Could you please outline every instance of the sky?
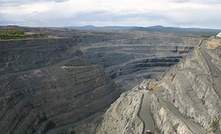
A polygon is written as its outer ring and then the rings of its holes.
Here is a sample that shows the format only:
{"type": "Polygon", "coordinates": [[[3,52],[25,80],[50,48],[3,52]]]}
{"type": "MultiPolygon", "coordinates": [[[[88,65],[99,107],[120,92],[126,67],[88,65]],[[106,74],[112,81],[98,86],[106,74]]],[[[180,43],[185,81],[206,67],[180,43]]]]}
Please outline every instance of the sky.
{"type": "Polygon", "coordinates": [[[145,27],[158,25],[174,27],[193,28],[208,28],[221,29],[221,0],[0,0],[0,25],[16,25],[20,26],[41,27],[53,27],[76,26],[94,25],[95,26],[140,26],[145,27]]]}

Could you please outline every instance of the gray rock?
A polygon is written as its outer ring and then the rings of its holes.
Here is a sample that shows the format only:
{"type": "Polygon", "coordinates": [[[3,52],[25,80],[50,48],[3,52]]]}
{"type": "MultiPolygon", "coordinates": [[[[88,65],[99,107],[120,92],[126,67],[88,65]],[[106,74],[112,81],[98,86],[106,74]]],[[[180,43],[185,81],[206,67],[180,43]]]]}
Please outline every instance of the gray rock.
{"type": "Polygon", "coordinates": [[[171,133],[178,134],[176,133],[183,134],[192,134],[192,133],[189,129],[187,125],[180,119],[175,116],[169,109],[160,103],[157,97],[153,94],[151,97],[152,101],[151,103],[151,107],[153,115],[155,122],[158,127],[160,133],[171,133]]]}
{"type": "Polygon", "coordinates": [[[68,124],[74,123],[85,118],[110,105],[119,96],[120,92],[116,85],[104,71],[101,66],[93,65],[84,57],[77,44],[71,38],[58,38],[56,39],[42,39],[18,40],[0,41],[1,54],[0,85],[0,123],[1,121],[0,129],[1,133],[45,133],[54,128],[68,124]]]}
{"type": "Polygon", "coordinates": [[[117,133],[122,134],[138,134],[142,133],[143,129],[143,124],[142,120],[138,116],[138,114],[140,107],[142,95],[142,93],[137,93],[133,91],[128,91],[124,93],[111,105],[111,106],[104,115],[104,118],[97,130],[96,133],[97,134],[117,133]]]}
{"type": "Polygon", "coordinates": [[[164,98],[172,103],[176,107],[177,107],[182,114],[196,123],[201,125],[207,132],[216,132],[220,131],[221,102],[217,93],[215,92],[213,84],[214,84],[212,79],[211,72],[202,54],[198,48],[194,48],[196,49],[189,55],[183,59],[175,66],[169,69],[163,77],[162,80],[163,83],[161,85],[166,89],[164,93],[164,98]]]}

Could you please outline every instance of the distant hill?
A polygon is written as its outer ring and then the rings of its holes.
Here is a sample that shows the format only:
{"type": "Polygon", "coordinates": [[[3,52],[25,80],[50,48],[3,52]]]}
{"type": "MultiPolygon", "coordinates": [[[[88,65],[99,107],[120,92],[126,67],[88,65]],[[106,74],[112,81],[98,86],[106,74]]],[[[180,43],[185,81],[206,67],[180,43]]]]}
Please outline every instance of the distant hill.
{"type": "Polygon", "coordinates": [[[188,28],[172,27],[166,27],[159,25],[155,26],[147,27],[136,27],[129,30],[138,31],[152,31],[161,32],[176,33],[190,33],[199,35],[210,36],[218,34],[221,30],[221,29],[209,29],[193,28],[188,28]]]}
{"type": "Polygon", "coordinates": [[[138,26],[103,26],[106,28],[113,28],[126,29],[136,28],[138,26]]]}
{"type": "Polygon", "coordinates": [[[63,28],[78,29],[92,30],[96,30],[111,29],[126,29],[124,30],[128,29],[127,30],[129,29],[136,28],[136,26],[107,26],[97,27],[92,25],[89,25],[85,26],[73,26],[61,27],[63,28]]]}
{"type": "Polygon", "coordinates": [[[86,25],[88,26],[72,26],[62,27],[65,28],[75,29],[88,30],[122,30],[139,31],[146,31],[163,32],[179,34],[183,36],[195,35],[199,35],[203,37],[208,37],[216,35],[220,32],[221,32],[221,29],[209,29],[193,28],[189,28],[171,27],[166,27],[159,25],[147,27],[128,26],[107,26],[99,27],[91,25],[86,25]]]}
{"type": "Polygon", "coordinates": [[[92,25],[87,25],[85,26],[71,26],[61,27],[64,28],[77,29],[91,29],[96,27],[92,25]]]}

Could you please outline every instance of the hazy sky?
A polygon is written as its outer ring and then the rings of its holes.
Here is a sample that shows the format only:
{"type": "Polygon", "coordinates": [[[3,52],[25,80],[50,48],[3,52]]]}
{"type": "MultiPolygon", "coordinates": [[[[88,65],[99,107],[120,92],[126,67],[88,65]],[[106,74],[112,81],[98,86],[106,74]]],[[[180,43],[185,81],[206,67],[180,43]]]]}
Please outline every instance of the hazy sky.
{"type": "Polygon", "coordinates": [[[60,27],[65,26],[81,26],[85,25],[106,26],[145,26],[161,25],[165,26],[186,27],[214,28],[221,28],[221,0],[0,0],[0,25],[7,25],[32,26],[49,26],[53,27],[58,26],[60,27]]]}

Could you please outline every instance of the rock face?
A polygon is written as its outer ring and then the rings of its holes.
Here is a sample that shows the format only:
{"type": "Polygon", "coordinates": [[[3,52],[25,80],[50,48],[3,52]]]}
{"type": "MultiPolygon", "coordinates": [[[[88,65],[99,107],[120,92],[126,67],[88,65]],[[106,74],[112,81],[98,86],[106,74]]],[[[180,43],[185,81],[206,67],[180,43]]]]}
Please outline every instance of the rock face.
{"type": "Polygon", "coordinates": [[[153,94],[151,97],[152,100],[151,105],[152,113],[154,113],[153,116],[158,127],[160,131],[158,132],[163,133],[171,133],[188,134],[194,134],[189,130],[188,126],[186,126],[185,122],[184,122],[178,118],[166,107],[164,106],[160,103],[158,98],[153,94]]]}
{"type": "Polygon", "coordinates": [[[98,40],[96,43],[80,42],[80,46],[84,54],[89,60],[91,63],[100,65],[104,67],[104,69],[117,84],[119,86],[127,90],[130,89],[139,84],[146,78],[155,78],[163,73],[170,66],[178,62],[183,57],[194,49],[194,46],[198,44],[200,40],[199,38],[179,37],[175,36],[159,35],[155,35],[155,33],[149,33],[145,35],[134,34],[134,36],[122,37],[123,39],[108,40],[104,41],[98,40]]]}
{"type": "Polygon", "coordinates": [[[116,85],[104,71],[101,66],[93,65],[87,59],[83,57],[83,53],[79,49],[78,45],[71,38],[59,38],[55,39],[36,39],[0,41],[0,75],[0,125],[0,129],[1,133],[45,133],[49,130],[56,127],[76,122],[85,118],[105,107],[111,104],[118,97],[120,93],[116,85]]]}
{"type": "MultiPolygon", "coordinates": [[[[208,133],[211,132],[220,133],[221,125],[221,103],[219,94],[218,90],[216,86],[220,82],[216,82],[215,79],[219,79],[220,76],[217,77],[218,73],[214,75],[213,70],[211,70],[210,64],[215,64],[213,65],[218,66],[218,64],[208,62],[205,58],[205,54],[202,52],[204,51],[207,53],[211,53],[212,59],[216,61],[216,63],[220,62],[220,57],[214,55],[219,55],[220,51],[216,50],[208,50],[205,46],[201,45],[196,47],[192,53],[183,59],[176,65],[171,68],[163,75],[162,82],[161,86],[166,89],[164,93],[164,98],[172,104],[187,118],[198,124],[205,129],[208,133]],[[216,51],[212,55],[211,51],[216,51]]],[[[206,40],[201,44],[207,45],[206,40]]]]}
{"type": "Polygon", "coordinates": [[[82,55],[82,53],[79,49],[77,45],[73,45],[73,40],[69,38],[63,38],[59,39],[39,39],[33,40],[35,39],[25,40],[18,40],[4,41],[0,41],[1,52],[0,59],[1,63],[0,64],[0,75],[9,74],[7,73],[12,73],[29,70],[51,65],[58,63],[63,60],[71,58],[82,55]]]}
{"type": "Polygon", "coordinates": [[[101,124],[97,129],[96,134],[141,134],[143,131],[143,123],[139,116],[138,118],[138,114],[140,107],[142,98],[142,94],[141,93],[137,93],[134,91],[128,91],[124,93],[115,101],[104,115],[101,124]]]}
{"type": "Polygon", "coordinates": [[[97,112],[101,111],[115,100],[119,96],[119,91],[112,79],[120,86],[128,90],[147,78],[154,78],[159,75],[165,70],[169,68],[158,81],[154,80],[147,84],[153,84],[158,83],[160,90],[158,93],[151,93],[151,103],[150,107],[157,129],[155,132],[164,133],[214,133],[219,134],[221,127],[221,109],[220,94],[217,89],[217,83],[213,80],[220,80],[221,76],[212,72],[205,56],[205,52],[212,57],[211,62],[220,69],[221,67],[221,52],[220,45],[215,41],[211,41],[209,47],[198,46],[194,49],[195,45],[199,43],[200,39],[195,38],[172,36],[160,33],[147,33],[140,35],[140,33],[128,34],[120,34],[112,35],[101,33],[82,34],[76,35],[77,31],[71,32],[67,29],[46,29],[46,34],[51,34],[51,31],[55,32],[53,36],[58,35],[72,37],[74,40],[67,38],[28,40],[21,40],[1,41],[0,44],[0,75],[0,124],[0,131],[3,133],[47,133],[59,129],[59,133],[65,132],[74,133],[96,133],[100,134],[111,133],[130,133],[135,134],[143,132],[144,124],[138,115],[141,105],[143,93],[137,92],[138,86],[133,89],[122,94],[120,98],[112,104],[109,110],[95,123],[95,127],[87,128],[94,125],[93,122],[67,127],[61,130],[60,127],[80,121],[97,112]],[[76,43],[79,43],[82,50],[87,58],[83,56],[76,43]],[[199,131],[192,127],[191,123],[197,124],[196,128],[200,128],[199,131]],[[111,78],[101,69],[104,67],[106,72],[110,74],[111,78]],[[94,63],[102,66],[92,65],[87,59],[94,63]],[[191,54],[186,56],[187,52],[192,52],[191,54]]]}
{"type": "Polygon", "coordinates": [[[191,52],[201,39],[192,37],[182,37],[179,35],[169,33],[151,32],[146,31],[114,30],[109,31],[104,30],[98,31],[81,31],[72,29],[60,28],[38,28],[16,27],[3,27],[1,28],[13,29],[17,29],[22,30],[26,32],[38,32],[43,33],[48,36],[68,37],[72,38],[76,42],[78,42],[80,48],[86,57],[93,64],[101,65],[114,81],[117,85],[126,90],[132,89],[135,86],[141,83],[144,79],[149,78],[155,78],[159,76],[168,69],[168,67],[178,62],[183,57],[188,53],[191,52]]]}
{"type": "Polygon", "coordinates": [[[217,37],[221,37],[221,31],[220,33],[215,36],[217,37]]]}
{"type": "MultiPolygon", "coordinates": [[[[218,45],[215,49],[207,49],[208,42],[204,40],[200,44],[196,46],[194,50],[177,64],[169,68],[162,76],[159,80],[145,80],[139,87],[147,86],[152,87],[151,85],[157,83],[160,91],[152,92],[150,107],[156,126],[155,133],[161,133],[198,134],[204,134],[208,133],[213,134],[219,134],[221,129],[221,116],[220,85],[220,78],[221,74],[220,69],[215,74],[213,66],[219,67],[221,61],[219,56],[221,52],[218,45]],[[208,56],[212,59],[208,61],[208,56]]],[[[136,98],[137,96],[141,97],[142,93],[141,92],[135,92],[135,89],[139,89],[137,85],[133,90],[127,92],[120,97],[116,102],[112,104],[110,109],[105,113],[104,118],[99,129],[98,129],[97,133],[142,133],[143,125],[140,125],[139,117],[135,117],[139,120],[134,122],[134,115],[138,115],[139,111],[133,110],[140,104],[141,100],[136,98]],[[135,132],[134,125],[140,131],[135,132]],[[127,103],[131,100],[133,100],[131,103],[127,103]],[[127,119],[129,114],[131,118],[127,119]],[[133,111],[133,114],[130,112],[133,111]],[[129,123],[129,127],[127,127],[129,123]]],[[[143,90],[136,90],[139,91],[145,91],[143,90]]]]}

